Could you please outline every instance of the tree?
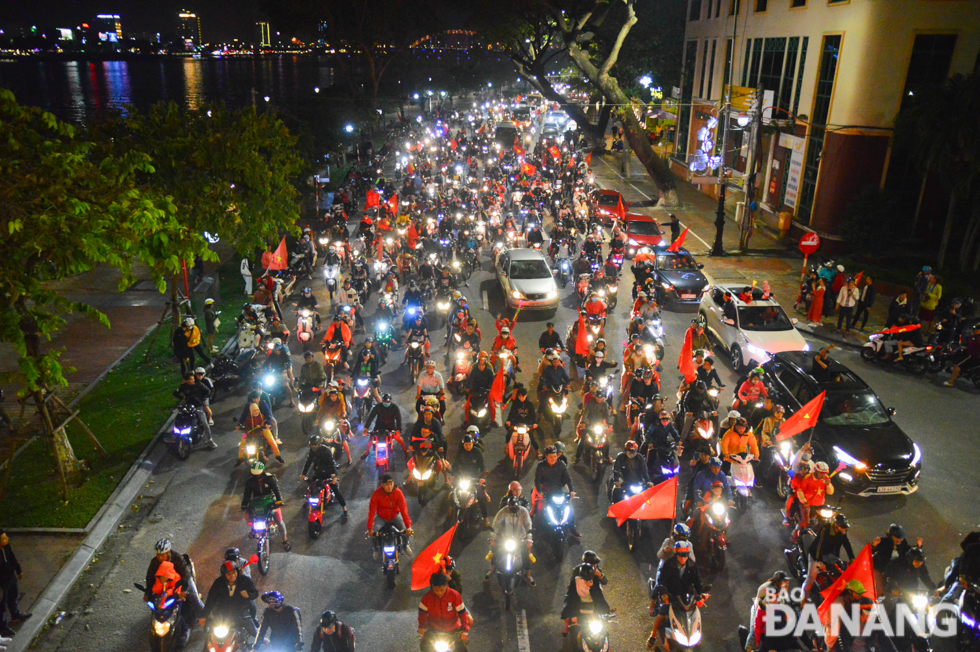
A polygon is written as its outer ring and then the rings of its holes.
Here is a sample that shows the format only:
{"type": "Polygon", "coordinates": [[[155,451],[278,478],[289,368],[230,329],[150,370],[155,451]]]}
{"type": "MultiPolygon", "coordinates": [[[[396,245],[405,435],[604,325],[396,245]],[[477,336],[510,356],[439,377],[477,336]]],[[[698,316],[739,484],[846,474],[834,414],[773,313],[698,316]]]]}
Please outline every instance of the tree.
{"type": "Polygon", "coordinates": [[[67,500],[69,484],[78,482],[80,466],[65,432],[54,423],[46,397],[51,388],[68,385],[59,359],[61,351],[43,347],[64,323],[63,314],[77,310],[108,326],[107,317],[92,307],[67,299],[45,283],[89,270],[104,263],[123,271],[120,290],[133,283],[132,260],[161,259],[173,272],[172,261],[166,258],[162,240],[179,231],[175,206],[165,198],[141,193],[137,178],[154,172],[147,154],[136,151],[123,151],[116,155],[97,155],[92,143],[82,139],[75,128],[38,109],[19,106],[10,90],[0,90],[0,139],[4,144],[4,156],[0,158],[0,279],[0,339],[13,346],[18,356],[19,373],[12,379],[22,385],[21,396],[30,395],[36,405],[55,458],[63,497],[67,500]]]}
{"type": "MultiPolygon", "coordinates": [[[[622,122],[627,140],[640,161],[657,185],[661,203],[672,206],[678,203],[675,179],[666,162],[657,156],[650,144],[648,135],[631,108],[630,98],[620,85],[613,72],[627,37],[638,20],[635,0],[507,0],[494,3],[498,17],[494,30],[509,34],[507,42],[516,62],[535,78],[542,88],[548,88],[542,80],[543,66],[537,65],[540,60],[550,61],[552,49],[564,50],[573,65],[605,99],[607,103],[619,107],[617,115],[622,122]]],[[[573,112],[577,122],[583,124],[573,112]]]]}
{"type": "MultiPolygon", "coordinates": [[[[230,112],[221,106],[187,111],[171,103],[152,106],[146,114],[130,109],[127,116],[115,115],[93,126],[93,133],[98,136],[101,150],[112,156],[125,151],[138,151],[148,156],[153,163],[155,173],[139,175],[138,182],[143,192],[169,198],[175,206],[180,232],[167,235],[161,245],[165,255],[147,262],[162,273],[166,270],[176,273],[180,260],[190,260],[199,255],[207,259],[215,259],[204,236],[206,232],[234,245],[240,251],[250,251],[274,243],[284,231],[295,230],[298,212],[297,176],[304,163],[294,152],[296,141],[272,112],[257,113],[253,107],[230,112]]],[[[177,306],[177,285],[175,277],[171,287],[171,306],[177,306]]],[[[174,327],[179,317],[176,310],[172,312],[174,327]]]]}
{"type": "Polygon", "coordinates": [[[924,174],[931,174],[940,181],[949,198],[945,223],[936,266],[944,267],[957,213],[965,205],[971,210],[970,217],[965,227],[959,254],[959,267],[961,271],[980,269],[980,204],[975,200],[980,188],[980,124],[977,119],[980,109],[980,70],[976,69],[969,75],[957,74],[950,78],[940,87],[919,93],[906,109],[897,116],[894,139],[909,148],[924,174]]]}

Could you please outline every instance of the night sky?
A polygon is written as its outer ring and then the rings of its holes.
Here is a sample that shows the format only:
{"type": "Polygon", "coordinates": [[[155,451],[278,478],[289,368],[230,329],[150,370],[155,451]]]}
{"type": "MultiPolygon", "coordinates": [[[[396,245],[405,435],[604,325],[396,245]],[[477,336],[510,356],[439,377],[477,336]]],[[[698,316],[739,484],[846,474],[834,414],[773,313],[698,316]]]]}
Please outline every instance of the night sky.
{"type": "MultiPolygon", "coordinates": [[[[184,9],[200,16],[202,36],[205,42],[223,42],[238,38],[244,41],[251,41],[255,22],[266,19],[258,9],[258,0],[0,0],[0,27],[17,23],[35,24],[40,28],[63,27],[75,27],[81,23],[91,21],[98,13],[120,14],[124,32],[174,32],[177,25],[177,14],[184,9]]],[[[272,31],[277,30],[273,22],[272,31]]]]}

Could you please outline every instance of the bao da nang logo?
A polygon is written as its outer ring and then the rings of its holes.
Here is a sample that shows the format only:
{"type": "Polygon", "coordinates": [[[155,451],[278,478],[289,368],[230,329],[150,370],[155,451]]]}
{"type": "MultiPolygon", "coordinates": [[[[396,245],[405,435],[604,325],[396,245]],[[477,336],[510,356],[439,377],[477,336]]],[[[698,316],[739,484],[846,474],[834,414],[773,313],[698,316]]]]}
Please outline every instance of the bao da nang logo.
{"type": "Polygon", "coordinates": [[[860,601],[836,600],[831,603],[818,606],[811,603],[805,604],[799,612],[786,602],[791,601],[798,604],[804,595],[802,589],[797,588],[790,591],[769,589],[766,593],[765,616],[767,637],[779,637],[812,635],[836,638],[844,631],[851,637],[868,637],[878,634],[891,638],[912,635],[922,637],[954,637],[956,633],[959,610],[957,604],[942,602],[930,606],[926,594],[916,594],[907,602],[899,602],[887,610],[882,604],[866,598],[860,601]]]}

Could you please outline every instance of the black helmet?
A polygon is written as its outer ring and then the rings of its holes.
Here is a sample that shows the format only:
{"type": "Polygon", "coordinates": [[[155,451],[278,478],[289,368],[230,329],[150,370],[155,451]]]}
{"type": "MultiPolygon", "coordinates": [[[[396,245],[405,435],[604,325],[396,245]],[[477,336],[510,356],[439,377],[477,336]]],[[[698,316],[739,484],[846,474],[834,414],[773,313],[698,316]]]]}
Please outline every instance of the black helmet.
{"type": "Polygon", "coordinates": [[[382,402],[391,402],[392,398],[390,394],[391,393],[384,393],[381,398],[382,398],[382,402]]]}
{"type": "Polygon", "coordinates": [[[312,351],[305,351],[303,355],[304,359],[312,359],[314,356],[312,351]]]}
{"type": "Polygon", "coordinates": [[[505,505],[510,508],[516,508],[520,506],[520,499],[516,496],[512,495],[508,495],[505,502],[505,505]]]}
{"type": "Polygon", "coordinates": [[[707,390],[707,384],[702,380],[697,380],[694,385],[694,389],[698,390],[698,391],[702,392],[707,390]]]}
{"type": "Polygon", "coordinates": [[[327,610],[322,613],[320,620],[321,627],[327,628],[335,626],[337,622],[337,618],[336,613],[330,610],[327,610]]]}
{"type": "MultiPolygon", "coordinates": [[[[257,399],[260,399],[262,395],[262,391],[259,389],[251,390],[247,396],[247,400],[250,401],[257,399]]],[[[255,381],[260,384],[261,380],[258,379],[255,381]]]]}
{"type": "Polygon", "coordinates": [[[590,581],[594,580],[595,574],[595,567],[591,564],[587,563],[583,563],[578,567],[577,572],[577,576],[585,580],[590,581]]]}
{"type": "Polygon", "coordinates": [[[789,574],[782,570],[778,570],[770,577],[770,582],[778,583],[787,582],[791,580],[789,574]]]}
{"type": "Polygon", "coordinates": [[[322,438],[318,435],[312,435],[308,441],[309,446],[313,447],[317,447],[323,442],[322,438]]]}
{"type": "Polygon", "coordinates": [[[842,529],[849,529],[849,522],[847,518],[842,514],[838,514],[835,518],[835,525],[842,529]]]}
{"type": "Polygon", "coordinates": [[[240,549],[232,547],[226,550],[223,558],[227,561],[237,561],[240,557],[240,549]]]}
{"type": "Polygon", "coordinates": [[[905,533],[904,529],[901,525],[897,524],[890,524],[888,531],[888,536],[903,539],[905,538],[905,533]]]}
{"type": "Polygon", "coordinates": [[[554,446],[548,446],[544,448],[543,454],[546,456],[552,454],[556,454],[557,452],[554,446]]]}
{"type": "Polygon", "coordinates": [[[582,562],[585,564],[589,564],[593,566],[597,566],[601,563],[601,559],[593,550],[588,550],[583,553],[582,562]]]}
{"type": "Polygon", "coordinates": [[[472,435],[467,434],[462,437],[461,444],[469,443],[473,443],[474,439],[472,435]]]}
{"type": "Polygon", "coordinates": [[[923,550],[919,547],[914,547],[909,550],[909,560],[914,561],[925,562],[925,556],[923,550]]]}

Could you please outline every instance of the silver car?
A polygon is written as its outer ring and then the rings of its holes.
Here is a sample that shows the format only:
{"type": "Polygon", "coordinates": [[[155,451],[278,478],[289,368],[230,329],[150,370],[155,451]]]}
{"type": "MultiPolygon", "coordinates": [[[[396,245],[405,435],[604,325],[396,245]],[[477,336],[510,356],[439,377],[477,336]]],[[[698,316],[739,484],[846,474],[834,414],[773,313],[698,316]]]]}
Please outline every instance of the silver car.
{"type": "Polygon", "coordinates": [[[511,308],[519,307],[525,310],[555,310],[559,304],[558,287],[545,257],[538,249],[510,249],[499,254],[495,268],[497,278],[501,285],[507,306],[511,308]]]}

